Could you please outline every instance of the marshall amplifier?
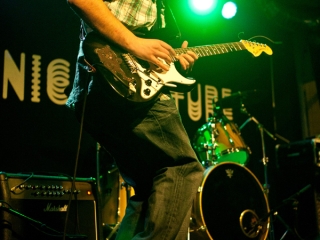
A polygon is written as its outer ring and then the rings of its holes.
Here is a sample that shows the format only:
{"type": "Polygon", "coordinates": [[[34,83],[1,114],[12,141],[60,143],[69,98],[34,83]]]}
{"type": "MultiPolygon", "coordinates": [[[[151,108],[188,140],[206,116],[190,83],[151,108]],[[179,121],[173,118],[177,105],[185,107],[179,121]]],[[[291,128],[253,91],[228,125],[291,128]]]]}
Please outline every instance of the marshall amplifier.
{"type": "Polygon", "coordinates": [[[79,239],[98,240],[98,233],[96,211],[96,202],[94,196],[94,182],[92,178],[77,178],[72,193],[72,180],[67,177],[58,177],[41,175],[13,174],[0,172],[0,239],[7,240],[41,240],[62,239],[65,231],[65,239],[79,239]],[[68,212],[68,219],[66,223],[67,210],[68,212]]]}
{"type": "Polygon", "coordinates": [[[284,207],[280,208],[278,212],[292,229],[296,230],[302,239],[316,239],[316,237],[320,237],[320,158],[320,138],[309,139],[288,144],[280,145],[276,145],[277,179],[277,198],[279,205],[284,200],[294,196],[295,201],[289,201],[284,207]]]}

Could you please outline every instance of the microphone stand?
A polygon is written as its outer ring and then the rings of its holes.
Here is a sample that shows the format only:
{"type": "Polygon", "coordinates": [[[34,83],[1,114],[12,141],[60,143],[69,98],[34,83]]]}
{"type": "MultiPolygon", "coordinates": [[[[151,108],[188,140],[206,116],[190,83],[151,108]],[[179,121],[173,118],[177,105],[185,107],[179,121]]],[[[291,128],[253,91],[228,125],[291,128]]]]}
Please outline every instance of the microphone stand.
{"type": "MultiPolygon", "coordinates": [[[[241,132],[241,130],[245,125],[251,121],[255,122],[260,132],[262,148],[262,161],[264,168],[264,185],[263,185],[266,196],[268,201],[269,201],[269,190],[270,188],[268,178],[268,159],[266,155],[266,151],[264,137],[264,133],[266,133],[271,139],[276,140],[278,139],[266,129],[257,119],[248,112],[241,98],[240,103],[241,104],[240,111],[245,114],[249,116],[249,117],[239,128],[241,132]]],[[[270,219],[270,231],[271,233],[270,240],[273,240],[274,238],[273,232],[272,219],[270,219]]]]}

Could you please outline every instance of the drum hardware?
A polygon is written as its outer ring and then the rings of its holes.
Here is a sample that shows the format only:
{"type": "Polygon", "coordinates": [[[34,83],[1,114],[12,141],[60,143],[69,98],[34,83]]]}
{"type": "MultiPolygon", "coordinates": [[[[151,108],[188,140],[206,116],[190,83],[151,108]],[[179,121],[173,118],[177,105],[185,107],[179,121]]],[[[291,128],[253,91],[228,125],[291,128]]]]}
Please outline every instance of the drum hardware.
{"type": "MultiPolygon", "coordinates": [[[[244,111],[245,115],[246,113],[249,117],[240,127],[239,129],[241,130],[245,125],[251,121],[255,122],[259,129],[261,138],[262,148],[262,162],[264,166],[264,180],[265,180],[264,184],[267,196],[269,194],[269,190],[268,179],[267,173],[268,159],[266,156],[266,152],[264,138],[264,132],[274,140],[276,141],[277,139],[274,135],[269,132],[258,120],[247,111],[245,107],[243,107],[244,111]]],[[[243,102],[242,105],[244,105],[243,102]]]]}
{"type": "Polygon", "coordinates": [[[190,232],[188,233],[199,232],[199,231],[205,233],[207,231],[207,227],[204,225],[198,226],[196,220],[196,219],[191,217],[190,220],[190,226],[188,231],[190,232]]]}
{"type": "MultiPolygon", "coordinates": [[[[203,146],[203,150],[205,151],[206,155],[206,160],[201,161],[202,165],[206,167],[205,168],[212,166],[213,165],[217,163],[212,160],[208,160],[210,159],[210,154],[214,153],[213,149],[214,151],[216,147],[216,145],[214,144],[208,143],[204,143],[203,146]]],[[[213,157],[214,160],[217,157],[213,157]]]]}
{"type": "Polygon", "coordinates": [[[259,220],[259,218],[257,214],[253,211],[249,209],[243,211],[240,216],[240,225],[243,232],[246,236],[250,238],[254,238],[258,236],[261,229],[263,228],[259,220]]]}
{"type": "MultiPolygon", "coordinates": [[[[260,132],[262,148],[262,161],[264,168],[264,182],[263,187],[264,185],[264,190],[268,200],[269,200],[269,193],[270,187],[268,181],[268,170],[267,172],[268,166],[268,159],[266,155],[265,143],[264,138],[264,133],[265,133],[272,139],[276,141],[277,139],[274,135],[269,132],[257,119],[248,112],[241,98],[241,112],[247,115],[249,118],[241,125],[239,129],[242,130],[245,125],[251,121],[253,121],[257,126],[260,132]]],[[[270,230],[270,240],[274,240],[273,231],[273,227],[271,223],[270,230]]]]}
{"type": "Polygon", "coordinates": [[[219,136],[219,132],[218,129],[215,128],[215,124],[213,124],[212,128],[213,126],[213,130],[214,128],[212,135],[213,133],[213,139],[214,139],[219,136]]]}
{"type": "Polygon", "coordinates": [[[297,232],[298,231],[293,230],[284,220],[280,215],[279,213],[279,209],[280,209],[286,205],[291,203],[293,211],[295,212],[295,215],[297,213],[299,202],[297,199],[298,195],[299,196],[310,188],[311,188],[311,184],[309,184],[291,196],[286,199],[283,200],[281,204],[270,210],[268,214],[261,219],[266,219],[270,216],[274,215],[284,226],[286,229],[286,230],[280,239],[281,240],[289,233],[293,234],[295,236],[299,239],[302,240],[302,239],[297,232]]]}
{"type": "Polygon", "coordinates": [[[110,225],[109,227],[111,230],[107,237],[106,236],[105,240],[110,240],[113,236],[114,235],[115,235],[117,231],[120,226],[120,222],[119,222],[117,223],[116,224],[116,225],[112,227],[110,225]]]}

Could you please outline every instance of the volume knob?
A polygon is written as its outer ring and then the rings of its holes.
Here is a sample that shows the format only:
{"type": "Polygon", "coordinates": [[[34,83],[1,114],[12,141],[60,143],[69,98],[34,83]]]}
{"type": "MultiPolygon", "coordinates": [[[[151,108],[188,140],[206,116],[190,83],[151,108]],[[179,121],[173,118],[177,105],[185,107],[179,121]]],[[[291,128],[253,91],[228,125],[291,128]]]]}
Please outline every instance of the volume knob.
{"type": "Polygon", "coordinates": [[[152,82],[149,78],[148,80],[145,81],[145,83],[147,86],[151,86],[152,82]]]}
{"type": "Polygon", "coordinates": [[[149,96],[151,92],[152,91],[148,88],[143,91],[145,95],[149,96]]]}

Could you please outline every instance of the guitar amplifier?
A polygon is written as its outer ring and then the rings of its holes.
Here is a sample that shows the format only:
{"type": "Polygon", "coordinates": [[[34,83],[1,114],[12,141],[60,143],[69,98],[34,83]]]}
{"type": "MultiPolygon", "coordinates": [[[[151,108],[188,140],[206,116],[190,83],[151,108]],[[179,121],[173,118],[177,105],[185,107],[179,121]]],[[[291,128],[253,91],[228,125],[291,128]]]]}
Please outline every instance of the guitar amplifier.
{"type": "Polygon", "coordinates": [[[7,240],[41,240],[62,239],[65,231],[65,239],[79,239],[98,240],[98,232],[96,212],[96,203],[94,195],[94,179],[90,178],[76,178],[74,190],[72,193],[72,180],[67,177],[58,177],[41,175],[15,174],[0,172],[0,239],[7,240]],[[66,222],[67,212],[68,217],[66,222]]]}
{"type": "Polygon", "coordinates": [[[293,205],[293,201],[289,201],[289,204],[279,209],[279,215],[288,223],[291,228],[296,230],[303,239],[315,239],[316,237],[320,237],[320,139],[309,139],[305,140],[277,146],[276,147],[277,179],[277,196],[279,204],[284,200],[292,196],[297,200],[297,205],[293,205]]]}

